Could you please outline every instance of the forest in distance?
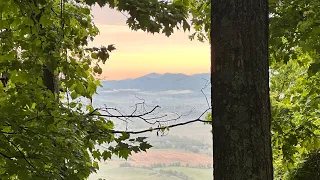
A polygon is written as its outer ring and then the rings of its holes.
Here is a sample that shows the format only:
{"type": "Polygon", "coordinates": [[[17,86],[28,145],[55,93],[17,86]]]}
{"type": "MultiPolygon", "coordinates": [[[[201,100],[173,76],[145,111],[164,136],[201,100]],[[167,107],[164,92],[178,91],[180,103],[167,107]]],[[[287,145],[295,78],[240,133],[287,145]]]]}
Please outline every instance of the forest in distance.
{"type": "Polygon", "coordinates": [[[146,179],[195,180],[209,179],[222,180],[316,180],[320,179],[320,6],[319,0],[164,0],[31,0],[0,0],[0,180],[85,180],[127,180],[146,179]],[[102,80],[107,73],[120,80],[102,80]],[[137,78],[145,70],[144,66],[156,69],[137,78]],[[164,38],[174,44],[166,51],[164,38]],[[203,49],[211,47],[208,56],[202,56],[203,49]],[[209,62],[211,72],[203,71],[209,62]],[[123,79],[125,70],[129,72],[128,79],[123,79]],[[165,73],[158,75],[157,70],[165,73]]]}

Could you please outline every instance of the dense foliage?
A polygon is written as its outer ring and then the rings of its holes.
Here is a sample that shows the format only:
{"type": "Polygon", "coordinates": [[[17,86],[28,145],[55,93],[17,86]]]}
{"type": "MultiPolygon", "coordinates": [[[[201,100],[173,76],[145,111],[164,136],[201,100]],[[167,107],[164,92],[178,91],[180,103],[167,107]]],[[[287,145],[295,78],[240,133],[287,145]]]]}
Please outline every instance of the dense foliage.
{"type": "Polygon", "coordinates": [[[306,156],[306,157],[298,166],[290,175],[290,179],[293,180],[297,180],[314,179],[320,177],[320,152],[319,150],[315,150],[306,156]]]}
{"type": "Polygon", "coordinates": [[[309,77],[308,74],[308,64],[304,65],[299,64],[299,61],[311,61],[310,57],[303,54],[298,56],[298,60],[291,60],[286,64],[274,66],[271,71],[270,86],[270,92],[272,107],[272,115],[273,119],[272,124],[272,141],[275,172],[276,177],[282,177],[282,179],[288,176],[288,172],[293,170],[304,156],[314,150],[320,148],[320,105],[320,100],[319,96],[320,90],[319,86],[314,85],[320,83],[320,74],[309,77]]]}
{"type": "MultiPolygon", "coordinates": [[[[103,72],[98,63],[105,63],[109,57],[109,53],[116,48],[112,45],[98,47],[87,47],[88,41],[93,40],[99,31],[92,21],[91,8],[86,4],[90,5],[97,1],[37,0],[30,1],[20,0],[0,1],[0,73],[2,73],[0,89],[0,179],[85,179],[92,172],[99,168],[97,160],[110,158],[113,153],[125,159],[132,151],[137,152],[151,147],[143,137],[130,139],[130,134],[113,131],[113,122],[101,116],[100,112],[88,104],[81,102],[78,98],[91,98],[100,82],[93,77],[103,72]],[[104,143],[110,144],[103,151],[99,150],[95,145],[104,143]]],[[[103,1],[99,0],[99,5],[107,5],[120,11],[127,11],[131,16],[128,20],[128,24],[133,30],[141,29],[152,33],[157,32],[162,32],[169,36],[173,31],[173,27],[180,25],[185,29],[189,28],[185,18],[185,8],[179,4],[155,1],[113,0],[103,1]]]]}

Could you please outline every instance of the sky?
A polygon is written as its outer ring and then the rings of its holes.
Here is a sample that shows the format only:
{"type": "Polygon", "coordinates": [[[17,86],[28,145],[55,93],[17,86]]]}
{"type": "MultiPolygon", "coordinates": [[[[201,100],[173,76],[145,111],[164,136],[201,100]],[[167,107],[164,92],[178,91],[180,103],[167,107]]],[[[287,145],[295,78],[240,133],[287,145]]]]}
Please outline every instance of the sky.
{"type": "Polygon", "coordinates": [[[95,5],[92,9],[95,23],[99,29],[100,33],[90,45],[99,47],[102,45],[106,46],[113,43],[117,50],[113,51],[110,55],[110,59],[102,66],[103,70],[103,74],[99,78],[107,80],[116,80],[139,77],[153,72],[162,74],[165,73],[175,73],[194,74],[210,72],[210,47],[208,42],[203,43],[196,41],[191,41],[187,38],[190,32],[177,31],[169,37],[167,37],[163,34],[152,34],[141,31],[132,31],[126,24],[126,15],[106,7],[101,8],[95,5]]]}

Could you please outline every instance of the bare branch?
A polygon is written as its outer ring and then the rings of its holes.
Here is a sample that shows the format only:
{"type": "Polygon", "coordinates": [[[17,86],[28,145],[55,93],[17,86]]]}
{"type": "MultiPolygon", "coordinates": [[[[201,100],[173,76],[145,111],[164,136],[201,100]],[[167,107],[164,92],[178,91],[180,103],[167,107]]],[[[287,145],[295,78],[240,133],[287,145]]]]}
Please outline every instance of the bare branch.
{"type": "Polygon", "coordinates": [[[126,115],[120,112],[118,109],[114,108],[107,108],[109,107],[102,108],[98,108],[93,111],[87,115],[90,116],[98,116],[102,117],[117,118],[121,120],[123,120],[123,119],[120,118],[125,118],[127,119],[123,121],[126,121],[127,123],[128,118],[138,118],[143,120],[147,123],[152,125],[158,122],[150,122],[150,120],[153,120],[162,118],[167,116],[168,115],[158,116],[159,117],[146,118],[147,115],[149,115],[155,111],[156,109],[161,108],[161,107],[157,105],[152,110],[145,112],[141,114],[135,115],[134,113],[136,110],[132,113],[128,115],[126,115]],[[109,112],[109,110],[113,110],[119,113],[121,115],[115,115],[109,112]],[[95,113],[93,112],[97,112],[98,111],[106,112],[108,114],[101,114],[95,113]]]}
{"type": "Polygon", "coordinates": [[[111,133],[116,134],[124,133],[133,134],[140,134],[148,132],[151,132],[157,130],[163,130],[165,128],[171,128],[184,125],[196,122],[201,122],[206,123],[210,122],[210,121],[198,119],[194,119],[196,120],[192,120],[188,121],[175,124],[164,127],[160,127],[147,129],[138,131],[120,131],[112,130],[111,133]]]}
{"type": "Polygon", "coordinates": [[[116,111],[116,112],[121,115],[118,115],[121,117],[114,117],[116,118],[127,123],[128,120],[130,120],[129,118],[131,117],[126,117],[126,115],[121,112],[121,111],[116,108],[108,108],[106,105],[105,108],[100,110],[101,111],[107,113],[107,115],[114,116],[111,112],[108,111],[111,110],[116,111]]]}
{"type": "Polygon", "coordinates": [[[207,88],[207,87],[210,83],[209,80],[208,80],[204,78],[202,79],[206,81],[206,84],[205,85],[202,89],[201,87],[201,91],[205,98],[209,109],[210,107],[211,109],[211,106],[208,99],[203,90],[207,88]]]}
{"type": "Polygon", "coordinates": [[[162,126],[161,128],[161,122],[167,122],[171,120],[163,121],[157,121],[159,124],[157,128],[151,128],[143,130],[135,131],[122,131],[112,130],[111,133],[116,134],[122,133],[135,134],[140,134],[148,132],[157,131],[163,130],[163,129],[167,128],[171,128],[180,126],[196,122],[210,123],[212,121],[202,120],[201,117],[203,116],[212,108],[209,108],[205,111],[196,119],[184,122],[174,124],[166,126],[162,126]]]}

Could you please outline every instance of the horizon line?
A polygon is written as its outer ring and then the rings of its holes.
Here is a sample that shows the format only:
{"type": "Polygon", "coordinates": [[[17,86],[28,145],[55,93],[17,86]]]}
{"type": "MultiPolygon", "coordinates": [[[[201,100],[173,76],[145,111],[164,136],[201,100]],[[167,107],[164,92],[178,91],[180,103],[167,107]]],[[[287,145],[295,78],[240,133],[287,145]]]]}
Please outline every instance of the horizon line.
{"type": "Polygon", "coordinates": [[[144,75],[133,78],[129,78],[117,79],[105,79],[108,77],[102,77],[104,78],[95,77],[101,81],[119,81],[124,80],[135,79],[139,78],[153,74],[162,75],[169,74],[176,75],[180,74],[188,76],[190,76],[202,74],[208,74],[211,72],[197,73],[192,74],[178,73],[169,73],[171,72],[161,73],[152,72],[150,73],[144,74],[144,75]]]}

